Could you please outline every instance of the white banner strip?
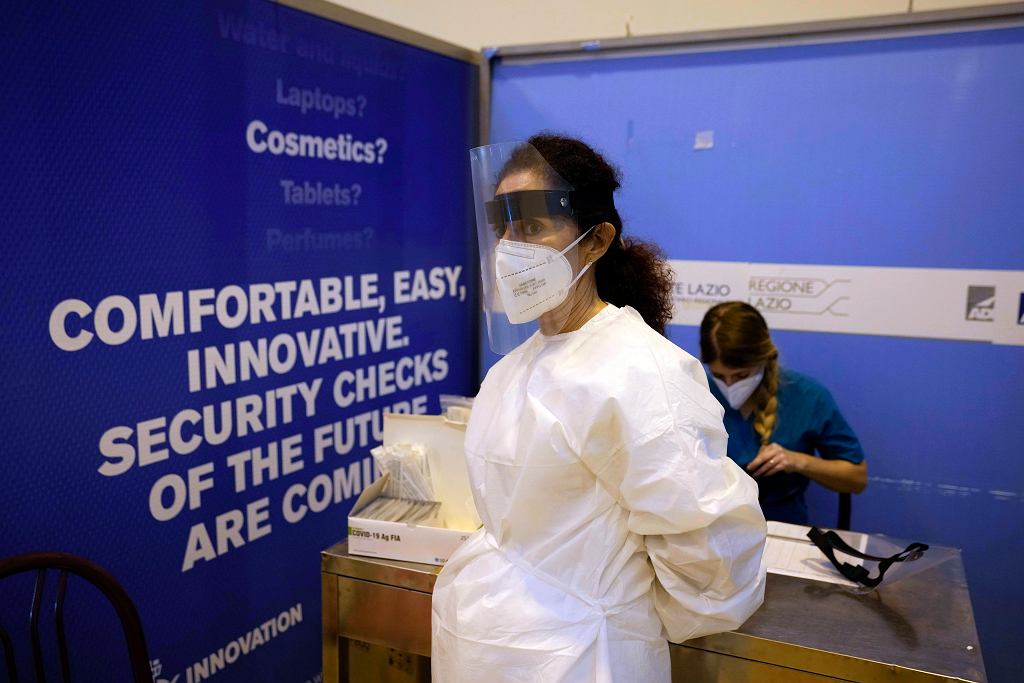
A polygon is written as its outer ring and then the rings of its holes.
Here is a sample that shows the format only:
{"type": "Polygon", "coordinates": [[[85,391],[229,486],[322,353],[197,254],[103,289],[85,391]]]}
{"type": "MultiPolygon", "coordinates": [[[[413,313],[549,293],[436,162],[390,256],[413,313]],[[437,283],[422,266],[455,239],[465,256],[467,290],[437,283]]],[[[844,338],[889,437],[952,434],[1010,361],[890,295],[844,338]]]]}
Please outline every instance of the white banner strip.
{"type": "Polygon", "coordinates": [[[993,342],[1000,344],[1024,345],[1024,271],[876,267],[671,260],[675,275],[673,324],[698,325],[708,307],[727,300],[746,300],[761,311],[771,328],[794,330],[993,342]]]}

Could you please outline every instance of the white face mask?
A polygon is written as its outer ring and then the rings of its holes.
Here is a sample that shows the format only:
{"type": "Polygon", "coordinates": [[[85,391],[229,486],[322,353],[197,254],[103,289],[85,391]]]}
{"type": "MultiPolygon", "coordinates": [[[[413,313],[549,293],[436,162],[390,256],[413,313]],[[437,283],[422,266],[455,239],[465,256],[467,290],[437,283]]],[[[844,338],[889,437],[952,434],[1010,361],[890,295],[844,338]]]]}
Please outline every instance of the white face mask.
{"type": "Polygon", "coordinates": [[[726,385],[723,381],[716,377],[711,377],[729,404],[734,410],[738,410],[754,392],[758,387],[763,379],[764,369],[760,368],[756,373],[742,380],[737,381],[730,385],[726,385]]]}
{"type": "Polygon", "coordinates": [[[561,251],[548,246],[502,239],[495,248],[495,264],[498,291],[506,314],[511,323],[516,324],[532,321],[563,303],[567,297],[571,286],[589,269],[592,263],[587,263],[576,276],[572,276],[572,267],[564,254],[579,243],[593,228],[593,226],[561,251]]]}

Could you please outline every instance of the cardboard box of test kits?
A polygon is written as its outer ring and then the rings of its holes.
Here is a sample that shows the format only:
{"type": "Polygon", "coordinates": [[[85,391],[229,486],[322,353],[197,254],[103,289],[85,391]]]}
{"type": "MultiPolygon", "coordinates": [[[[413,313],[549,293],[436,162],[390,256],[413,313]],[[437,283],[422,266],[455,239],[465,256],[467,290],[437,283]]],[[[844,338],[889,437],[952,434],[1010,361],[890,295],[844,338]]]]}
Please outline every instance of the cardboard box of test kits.
{"type": "Polygon", "coordinates": [[[384,417],[383,443],[387,446],[403,443],[416,443],[425,447],[436,501],[441,502],[441,509],[447,528],[421,526],[411,523],[359,518],[359,512],[381,494],[387,480],[387,474],[365,489],[354,505],[348,519],[348,550],[351,554],[439,565],[444,564],[455,549],[481,526],[472,497],[464,455],[465,425],[447,420],[442,416],[411,415],[386,413],[384,417]]]}

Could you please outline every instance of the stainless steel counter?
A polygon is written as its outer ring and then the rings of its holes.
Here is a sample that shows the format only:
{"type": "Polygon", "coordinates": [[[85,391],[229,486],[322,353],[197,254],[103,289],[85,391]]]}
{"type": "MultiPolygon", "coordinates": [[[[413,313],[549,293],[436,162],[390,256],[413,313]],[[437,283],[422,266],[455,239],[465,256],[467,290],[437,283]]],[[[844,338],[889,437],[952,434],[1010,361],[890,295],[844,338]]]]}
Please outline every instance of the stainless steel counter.
{"type": "MultiPolygon", "coordinates": [[[[769,574],[764,606],[738,630],[671,646],[674,681],[780,681],[799,683],[803,681],[958,681],[985,682],[986,678],[960,554],[953,559],[867,595],[857,595],[834,585],[769,574]]],[[[324,681],[330,683],[350,680],[344,640],[349,638],[423,656],[430,654],[430,596],[440,567],[349,555],[344,542],[322,552],[324,681]]]]}

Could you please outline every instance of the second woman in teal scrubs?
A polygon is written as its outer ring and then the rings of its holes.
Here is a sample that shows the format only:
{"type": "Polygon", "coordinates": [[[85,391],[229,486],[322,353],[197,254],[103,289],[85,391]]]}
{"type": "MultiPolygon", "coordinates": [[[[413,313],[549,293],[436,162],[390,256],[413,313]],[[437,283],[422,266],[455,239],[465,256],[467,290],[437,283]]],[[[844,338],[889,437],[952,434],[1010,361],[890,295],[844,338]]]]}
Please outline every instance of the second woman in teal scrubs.
{"type": "Polygon", "coordinates": [[[812,378],[779,366],[778,352],[771,339],[765,320],[755,308],[737,300],[717,305],[707,312],[700,326],[701,356],[712,378],[711,392],[725,409],[724,423],[729,435],[727,454],[758,481],[761,507],[766,519],[801,524],[809,523],[804,493],[811,479],[837,492],[859,493],[867,484],[866,465],[858,438],[842,415],[828,390],[812,378]]]}

